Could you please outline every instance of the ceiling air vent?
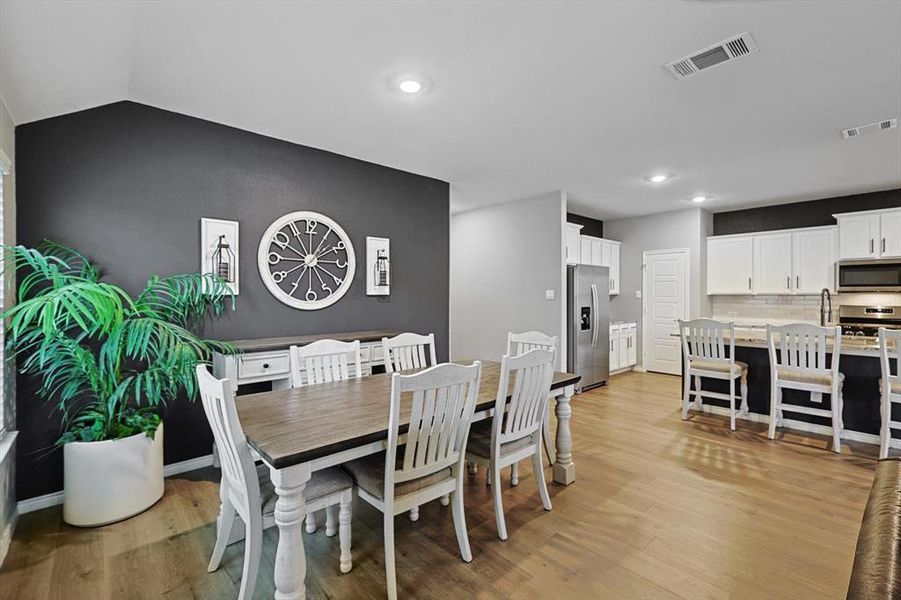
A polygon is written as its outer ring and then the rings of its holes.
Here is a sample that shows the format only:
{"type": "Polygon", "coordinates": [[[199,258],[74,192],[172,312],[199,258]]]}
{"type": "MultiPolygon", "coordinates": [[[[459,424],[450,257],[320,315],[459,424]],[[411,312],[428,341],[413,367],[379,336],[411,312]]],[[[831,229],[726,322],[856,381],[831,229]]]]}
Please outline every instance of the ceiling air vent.
{"type": "Polygon", "coordinates": [[[753,38],[749,32],[745,32],[685,57],[664,65],[678,79],[683,79],[700,71],[749,54],[758,52],[758,48],[753,38]]]}
{"type": "Polygon", "coordinates": [[[897,127],[897,119],[890,119],[888,120],[878,121],[864,125],[842,130],[843,137],[847,139],[878,132],[890,130],[897,127]]]}

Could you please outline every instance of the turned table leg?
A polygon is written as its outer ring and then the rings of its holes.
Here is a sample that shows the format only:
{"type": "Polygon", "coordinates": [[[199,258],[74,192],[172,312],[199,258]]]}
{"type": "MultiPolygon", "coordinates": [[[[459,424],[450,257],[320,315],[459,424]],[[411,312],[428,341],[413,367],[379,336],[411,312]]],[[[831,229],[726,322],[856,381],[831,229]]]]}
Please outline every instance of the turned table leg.
{"type": "Polygon", "coordinates": [[[274,516],[279,532],[274,571],[275,592],[274,596],[276,600],[303,600],[305,596],[305,586],[306,564],[302,533],[305,514],[304,488],[311,475],[309,464],[299,464],[281,469],[270,468],[272,481],[277,495],[274,516]]]}
{"type": "Polygon", "coordinates": [[[572,459],[572,438],[570,429],[571,409],[570,402],[574,392],[574,386],[570,385],[565,387],[562,394],[555,397],[555,412],[557,419],[556,444],[556,461],[553,467],[553,481],[567,486],[575,481],[575,466],[572,459]]]}

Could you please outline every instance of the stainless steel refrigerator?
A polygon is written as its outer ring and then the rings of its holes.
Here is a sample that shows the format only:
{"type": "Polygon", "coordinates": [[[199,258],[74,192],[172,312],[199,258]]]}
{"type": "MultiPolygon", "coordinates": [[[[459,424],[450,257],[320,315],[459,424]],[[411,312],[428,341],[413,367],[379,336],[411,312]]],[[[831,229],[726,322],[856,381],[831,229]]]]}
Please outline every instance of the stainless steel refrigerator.
{"type": "Polygon", "coordinates": [[[609,375],[609,267],[577,265],[567,267],[567,370],[582,377],[577,386],[578,391],[605,384],[609,375]]]}

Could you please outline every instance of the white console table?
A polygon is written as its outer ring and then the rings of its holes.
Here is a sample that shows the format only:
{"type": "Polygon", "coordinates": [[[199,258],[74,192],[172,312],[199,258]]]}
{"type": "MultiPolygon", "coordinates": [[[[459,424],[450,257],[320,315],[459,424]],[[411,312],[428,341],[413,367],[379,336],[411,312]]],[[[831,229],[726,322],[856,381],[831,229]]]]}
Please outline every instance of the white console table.
{"type": "Polygon", "coordinates": [[[230,341],[233,345],[243,352],[239,355],[229,356],[215,353],[213,357],[213,375],[220,379],[227,378],[236,392],[241,385],[264,382],[271,382],[274,390],[290,388],[289,348],[293,345],[301,346],[323,339],[333,339],[343,341],[360,340],[362,365],[364,375],[371,374],[373,366],[380,366],[384,364],[381,342],[382,337],[393,337],[400,332],[388,330],[384,331],[364,331],[239,340],[230,341]]]}

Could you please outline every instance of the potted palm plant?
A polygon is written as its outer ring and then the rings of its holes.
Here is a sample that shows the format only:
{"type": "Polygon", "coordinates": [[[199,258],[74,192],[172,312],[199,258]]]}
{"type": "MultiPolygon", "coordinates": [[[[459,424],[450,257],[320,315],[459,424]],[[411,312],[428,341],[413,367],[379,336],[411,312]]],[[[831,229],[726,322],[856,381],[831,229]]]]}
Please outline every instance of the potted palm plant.
{"type": "Polygon", "coordinates": [[[8,343],[18,357],[20,371],[40,378],[39,396],[55,404],[62,417],[62,432],[56,443],[64,451],[64,520],[78,526],[99,526],[131,517],[154,504],[163,495],[163,426],[158,408],[183,391],[191,400],[196,396],[195,365],[209,361],[213,351],[230,354],[236,351],[229,343],[201,339],[194,332],[208,315],[220,316],[233,296],[225,281],[212,275],[191,274],[150,278],[144,290],[133,298],[121,287],[102,281],[99,269],[85,256],[68,247],[46,241],[31,249],[21,246],[4,248],[19,276],[18,303],[3,315],[8,320],[8,343]]]}

